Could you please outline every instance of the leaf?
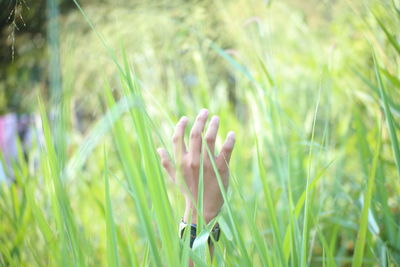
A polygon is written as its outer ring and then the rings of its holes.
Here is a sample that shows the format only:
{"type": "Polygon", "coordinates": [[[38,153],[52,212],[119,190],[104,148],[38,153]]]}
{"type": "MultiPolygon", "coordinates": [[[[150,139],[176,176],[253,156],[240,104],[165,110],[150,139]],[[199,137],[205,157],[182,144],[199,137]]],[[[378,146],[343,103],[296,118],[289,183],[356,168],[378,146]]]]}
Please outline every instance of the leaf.
{"type": "MultiPolygon", "coordinates": [[[[368,228],[368,219],[371,201],[373,193],[373,188],[374,190],[376,172],[379,159],[380,152],[381,146],[381,136],[379,136],[377,146],[375,150],[374,156],[367,183],[367,189],[364,195],[364,203],[360,219],[359,225],[359,229],[355,245],[355,249],[353,257],[352,266],[354,267],[358,267],[362,266],[363,262],[363,258],[366,241],[367,232],[368,228]]],[[[381,133],[381,127],[380,129],[380,135],[381,133]]]]}

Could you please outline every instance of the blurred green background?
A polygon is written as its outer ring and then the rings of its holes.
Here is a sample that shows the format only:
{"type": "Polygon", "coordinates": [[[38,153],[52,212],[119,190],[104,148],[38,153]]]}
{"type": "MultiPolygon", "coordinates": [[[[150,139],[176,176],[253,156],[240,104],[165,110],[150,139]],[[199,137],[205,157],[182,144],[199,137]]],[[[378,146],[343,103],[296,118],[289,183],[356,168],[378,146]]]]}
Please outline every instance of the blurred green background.
{"type": "Polygon", "coordinates": [[[173,126],[183,114],[193,119],[202,107],[221,117],[219,145],[229,130],[237,132],[237,142],[231,164],[232,179],[229,202],[235,215],[232,219],[224,209],[221,215],[223,237],[213,262],[219,266],[300,266],[304,265],[321,266],[400,266],[400,156],[398,143],[400,115],[400,5],[397,0],[273,1],[250,0],[202,1],[141,1],[81,0],[81,11],[72,0],[54,1],[1,0],[0,9],[0,114],[30,114],[36,118],[35,138],[22,156],[13,158],[11,182],[1,190],[0,209],[4,216],[0,216],[0,263],[5,266],[144,265],[157,266],[159,256],[166,266],[186,266],[187,250],[180,248],[176,255],[169,250],[169,234],[163,231],[165,224],[177,225],[183,212],[183,203],[178,191],[163,177],[152,151],[160,145],[170,150],[173,126]],[[166,210],[170,212],[172,221],[160,220],[163,213],[158,208],[157,189],[152,187],[151,176],[167,188],[169,199],[166,210]],[[137,196],[141,191],[148,201],[152,230],[143,229],[144,219],[137,196]],[[107,218],[107,199],[104,195],[104,174],[110,172],[110,193],[114,214],[107,218]],[[113,128],[107,114],[113,111],[121,125],[113,128]],[[62,181],[60,187],[66,198],[57,200],[57,178],[62,181]],[[49,117],[51,134],[42,127],[44,117],[49,117]],[[143,182],[143,189],[132,189],[135,178],[143,182]],[[54,145],[57,161],[46,155],[54,145]],[[65,225],[53,218],[55,212],[65,219],[65,225]],[[140,105],[129,103],[130,93],[140,105]],[[45,103],[39,116],[39,98],[45,103]],[[116,243],[107,233],[116,231],[116,243]],[[111,246],[118,253],[106,256],[111,246]],[[153,230],[157,246],[150,243],[153,230]],[[132,162],[127,159],[127,151],[132,151],[132,162]],[[126,168],[131,162],[137,170],[126,168]],[[58,209],[65,204],[68,212],[58,209]]]}

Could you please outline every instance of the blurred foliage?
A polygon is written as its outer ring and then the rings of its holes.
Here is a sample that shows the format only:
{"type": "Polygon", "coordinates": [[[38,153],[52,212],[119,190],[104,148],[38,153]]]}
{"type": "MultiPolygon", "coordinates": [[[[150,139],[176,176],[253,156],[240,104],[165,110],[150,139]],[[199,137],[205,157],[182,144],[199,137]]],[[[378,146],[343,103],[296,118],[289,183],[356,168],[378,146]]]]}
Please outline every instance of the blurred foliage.
{"type": "MultiPolygon", "coordinates": [[[[269,216],[258,168],[255,144],[260,144],[262,160],[268,182],[282,233],[291,222],[300,228],[303,216],[288,218],[304,192],[308,177],[316,177],[321,171],[323,175],[313,191],[314,202],[310,204],[312,218],[310,262],[319,266],[329,250],[339,265],[347,266],[353,255],[360,226],[360,215],[365,207],[363,198],[374,154],[378,161],[375,190],[372,197],[365,254],[365,264],[399,260],[398,243],[400,214],[400,180],[395,158],[394,140],[398,133],[400,117],[400,77],[398,44],[400,15],[398,1],[360,0],[312,1],[264,1],[258,0],[194,1],[81,1],[85,11],[95,26],[95,32],[79,11],[70,2],[61,8],[61,64],[63,89],[68,98],[67,121],[73,125],[68,133],[68,163],[77,175],[71,175],[66,185],[71,199],[67,198],[80,229],[88,237],[80,246],[87,248],[88,262],[93,265],[104,262],[106,247],[104,225],[93,224],[93,219],[103,219],[103,183],[99,178],[107,168],[114,175],[110,181],[116,224],[123,243],[127,224],[137,245],[134,249],[140,260],[148,260],[147,237],[134,212],[134,201],[116,177],[125,177],[121,164],[126,160],[111,143],[104,113],[104,88],[110,87],[116,100],[124,97],[125,80],[112,58],[115,53],[117,63],[126,58],[139,82],[153,129],[156,144],[169,147],[174,123],[182,114],[193,118],[200,108],[205,107],[221,117],[221,136],[229,130],[235,130],[238,141],[232,163],[233,182],[231,200],[249,251],[258,256],[252,236],[247,208],[254,210],[254,223],[271,251],[275,251],[269,216]],[[109,160],[107,166],[102,166],[104,149],[96,147],[104,135],[109,160]],[[386,109],[377,73],[381,73],[389,103],[386,109]],[[388,110],[393,116],[394,131],[386,126],[388,110]],[[383,143],[381,151],[376,150],[378,139],[383,143]],[[375,70],[373,50],[379,67],[375,70]],[[382,134],[376,122],[382,122],[382,134]]],[[[11,64],[12,43],[9,38],[1,72],[2,112],[18,108],[23,109],[36,102],[26,96],[36,88],[47,91],[45,19],[42,5],[26,11],[23,1],[21,11],[42,16],[35,30],[40,33],[37,47],[32,34],[16,31],[15,58],[11,64]],[[12,99],[23,96],[23,101],[12,99]]],[[[39,232],[24,233],[25,227],[17,235],[5,218],[1,225],[12,238],[6,238],[4,249],[17,261],[28,262],[32,258],[38,258],[38,265],[57,262],[39,232]],[[30,247],[38,235],[42,246],[30,247]]],[[[144,146],[150,156],[152,147],[143,145],[148,133],[146,129],[139,139],[134,121],[127,114],[120,119],[120,134],[129,146],[135,164],[127,164],[141,171],[145,181],[145,168],[152,158],[142,156],[144,146]]],[[[241,261],[236,242],[226,239],[227,259],[233,264],[241,261]]],[[[178,222],[182,206],[176,193],[171,189],[171,205],[176,207],[174,216],[178,222]]],[[[38,192],[38,203],[43,204],[46,217],[53,218],[45,196],[53,194],[38,192]]],[[[10,20],[2,30],[4,36],[10,36],[10,20]]],[[[12,205],[1,203],[11,215],[12,205]]],[[[51,226],[58,230],[55,222],[49,219],[51,226]]],[[[294,263],[297,255],[290,255],[294,263]]]]}
{"type": "MultiPolygon", "coordinates": [[[[236,39],[230,37],[235,34],[235,27],[241,28],[256,36],[263,18],[260,12],[256,10],[257,3],[245,13],[240,12],[227,24],[227,13],[231,14],[237,6],[228,2],[216,4],[211,1],[166,2],[160,1],[97,1],[85,0],[80,2],[89,13],[101,30],[110,31],[114,33],[111,42],[128,49],[134,48],[138,57],[144,56],[142,49],[147,46],[142,42],[152,42],[153,49],[162,50],[159,54],[161,67],[179,57],[182,63],[174,62],[174,68],[182,74],[188,66],[187,60],[192,61],[190,51],[193,46],[206,46],[203,36],[216,42],[224,49],[231,49],[233,54],[237,48],[236,39]],[[137,29],[132,32],[132,37],[127,38],[126,31],[133,30],[132,25],[137,29]],[[117,16],[123,16],[124,22],[116,23],[117,16]],[[225,14],[214,6],[218,5],[227,10],[225,14]],[[138,42],[139,35],[144,39],[138,42]]],[[[46,13],[46,1],[5,0],[1,2],[0,27],[0,45],[5,48],[0,51],[0,113],[11,111],[23,112],[32,108],[29,100],[35,90],[40,89],[45,93],[47,89],[46,13]]],[[[286,22],[284,17],[289,11],[283,12],[281,18],[277,17],[272,30],[292,35],[293,37],[276,34],[275,38],[279,38],[298,51],[307,49],[309,40],[298,42],[299,32],[288,33],[291,30],[299,30],[318,41],[319,48],[332,49],[341,53],[350,53],[342,58],[358,53],[362,54],[367,50],[362,36],[356,36],[367,26],[360,23],[359,16],[364,17],[369,10],[363,7],[362,1],[312,1],[301,4],[297,1],[288,1],[287,5],[295,22],[286,22]],[[342,10],[350,9],[355,16],[342,15],[342,10]],[[341,45],[351,47],[345,51],[336,48],[341,45]],[[288,23],[296,24],[289,28],[288,23]]],[[[87,40],[96,38],[74,6],[73,1],[61,0],[60,5],[60,21],[63,28],[63,49],[71,49],[70,45],[75,45],[79,53],[86,48],[91,51],[91,46],[81,46],[79,42],[83,43],[87,40]]],[[[214,73],[209,82],[214,86],[221,74],[234,87],[235,78],[226,67],[226,63],[218,64],[218,54],[207,52],[204,56],[210,73],[214,73]]],[[[311,53],[305,53],[304,62],[319,64],[311,53]]],[[[90,79],[90,67],[79,80],[90,79]]],[[[189,74],[185,76],[189,82],[196,78],[189,74]]],[[[258,1],[265,6],[271,5],[270,1],[258,1]]],[[[286,79],[292,75],[278,71],[286,79]]],[[[230,90],[231,98],[235,103],[234,90],[230,90]]],[[[85,63],[78,60],[76,64],[85,63]]],[[[77,89],[78,93],[85,91],[77,89]]],[[[262,47],[256,47],[259,51],[262,47]]],[[[97,48],[101,49],[99,43],[97,48]]],[[[305,71],[303,66],[301,72],[305,71]]]]}
{"type": "MultiPolygon", "coordinates": [[[[33,1],[27,0],[2,0],[0,3],[0,46],[2,49],[0,51],[0,114],[11,112],[25,113],[32,110],[33,106],[32,100],[35,90],[42,90],[45,95],[47,88],[47,74],[46,27],[47,25],[46,0],[33,1]]],[[[73,10],[75,4],[71,1],[61,0],[60,5],[61,15],[60,19],[62,20],[64,15],[73,10]]]]}

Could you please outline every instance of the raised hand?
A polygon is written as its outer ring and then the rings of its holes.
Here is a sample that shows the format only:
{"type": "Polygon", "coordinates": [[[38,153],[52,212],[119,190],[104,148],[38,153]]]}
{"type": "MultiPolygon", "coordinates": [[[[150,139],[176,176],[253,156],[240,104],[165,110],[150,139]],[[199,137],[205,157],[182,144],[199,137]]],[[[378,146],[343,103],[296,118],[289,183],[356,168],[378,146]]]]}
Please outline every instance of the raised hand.
{"type": "MultiPolygon", "coordinates": [[[[208,116],[208,110],[202,109],[198,115],[190,133],[189,146],[187,149],[184,138],[185,131],[188,121],[188,117],[182,117],[177,124],[175,130],[173,137],[173,149],[176,165],[174,166],[171,161],[166,150],[162,148],[158,149],[162,164],[165,169],[174,182],[179,185],[181,191],[185,197],[186,205],[185,213],[183,219],[186,222],[197,223],[197,213],[193,201],[197,201],[198,195],[199,174],[203,144],[202,143],[202,134],[205,128],[208,116]],[[189,218],[191,213],[193,219],[189,218]]],[[[213,219],[219,212],[224,202],[215,172],[210,158],[206,149],[204,148],[203,155],[204,159],[203,164],[204,193],[203,198],[203,213],[206,224],[213,219]]],[[[215,144],[217,136],[219,124],[219,117],[213,116],[210,122],[204,138],[213,157],[224,187],[227,189],[229,182],[229,170],[228,166],[235,141],[235,136],[233,132],[229,132],[218,156],[215,153],[215,144]]]]}

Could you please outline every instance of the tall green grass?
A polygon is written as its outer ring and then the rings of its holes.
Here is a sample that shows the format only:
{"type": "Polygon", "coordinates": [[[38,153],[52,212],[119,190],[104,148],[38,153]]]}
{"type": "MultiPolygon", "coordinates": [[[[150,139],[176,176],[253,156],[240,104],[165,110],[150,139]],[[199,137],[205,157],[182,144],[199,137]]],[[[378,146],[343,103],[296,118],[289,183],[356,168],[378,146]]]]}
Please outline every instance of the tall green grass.
{"type": "MultiPolygon", "coordinates": [[[[398,266],[400,262],[400,186],[398,130],[399,126],[399,85],[397,29],[399,18],[395,6],[385,6],[373,1],[368,2],[369,18],[357,17],[351,12],[336,16],[338,22],[329,30],[336,35],[328,37],[302,20],[298,10],[286,3],[265,4],[259,0],[218,3],[208,15],[208,5],[179,2],[177,6],[163,2],[155,6],[146,1],[134,8],[137,18],[118,8],[110,11],[116,22],[103,22],[102,10],[78,5],[75,19],[92,32],[83,37],[77,32],[69,33],[67,25],[61,32],[60,40],[67,40],[59,50],[66,63],[50,71],[64,73],[63,89],[75,87],[73,91],[65,91],[56,103],[37,99],[43,137],[24,158],[21,147],[18,158],[13,164],[15,182],[0,186],[0,266],[188,266],[189,260],[198,266],[398,266]],[[171,138],[174,125],[180,116],[185,115],[192,119],[203,106],[221,119],[218,147],[228,131],[235,130],[237,140],[230,166],[230,183],[227,192],[216,175],[226,204],[217,218],[208,226],[201,220],[193,250],[189,248],[187,238],[178,238],[178,226],[183,214],[184,199],[161,168],[155,148],[162,146],[171,151],[171,138]],[[84,135],[74,128],[74,111],[83,107],[98,114],[84,135]],[[215,243],[213,259],[208,255],[207,239],[216,220],[220,224],[222,235],[220,241],[215,243]],[[362,38],[350,42],[342,35],[349,19],[357,32],[368,36],[368,41],[362,38]],[[339,44],[335,52],[326,52],[323,48],[333,40],[339,44]],[[94,58],[80,62],[82,55],[87,53],[86,41],[94,58]],[[336,32],[334,26],[341,26],[344,30],[336,32]],[[349,57],[349,51],[354,53],[360,58],[349,57]],[[136,27],[134,32],[127,22],[136,27]]],[[[350,7],[340,1],[334,8],[350,7]]],[[[361,12],[365,6],[350,6],[361,12]]],[[[197,207],[202,210],[201,193],[197,207]]],[[[204,146],[202,154],[211,152],[204,146]]],[[[52,88],[58,85],[55,77],[52,88]]],[[[198,185],[202,188],[201,174],[198,185]]]]}

